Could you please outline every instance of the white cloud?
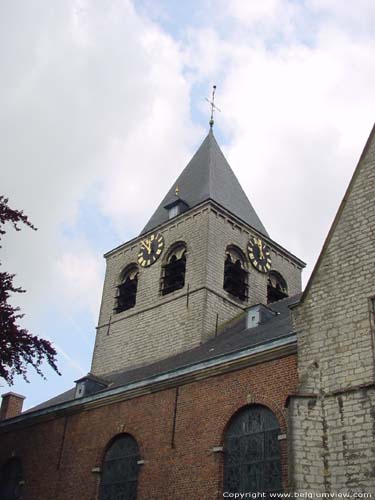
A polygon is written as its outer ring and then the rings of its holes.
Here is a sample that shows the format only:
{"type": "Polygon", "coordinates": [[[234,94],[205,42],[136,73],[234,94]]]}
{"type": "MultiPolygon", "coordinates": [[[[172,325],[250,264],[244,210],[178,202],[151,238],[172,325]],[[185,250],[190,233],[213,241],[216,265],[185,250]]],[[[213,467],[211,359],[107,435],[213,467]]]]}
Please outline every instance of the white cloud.
{"type": "MultiPolygon", "coordinates": [[[[194,38],[192,58],[198,61],[220,61],[216,74],[212,72],[212,66],[200,64],[195,68],[200,79],[206,77],[218,83],[217,102],[222,111],[216,122],[231,139],[224,149],[231,164],[273,238],[308,261],[310,272],[373,123],[375,102],[375,62],[373,56],[375,49],[375,35],[363,37],[363,33],[357,34],[344,23],[352,11],[355,18],[358,5],[332,2],[325,8],[323,3],[314,2],[301,10],[301,4],[284,1],[256,2],[241,2],[234,0],[225,4],[224,12],[235,20],[235,30],[223,30],[221,23],[210,27],[211,38],[216,42],[205,44],[206,30],[189,31],[189,38],[194,38]],[[310,31],[303,31],[310,23],[310,31]],[[269,28],[277,25],[276,32],[269,28]]],[[[368,1],[365,10],[374,23],[375,19],[374,10],[368,1]]]]}
{"type": "Polygon", "coordinates": [[[78,342],[90,342],[74,314],[81,310],[91,313],[93,326],[97,318],[103,268],[102,249],[110,250],[97,223],[97,217],[107,217],[111,242],[120,243],[138,233],[187,161],[204,130],[190,122],[190,104],[195,114],[207,93],[208,84],[217,83],[217,104],[221,110],[215,124],[227,140],[224,151],[254,205],[273,238],[313,265],[373,122],[375,95],[375,66],[374,3],[368,0],[353,3],[336,0],[301,2],[283,0],[202,2],[192,5],[201,12],[199,26],[192,24],[189,16],[177,18],[173,36],[146,17],[147,5],[152,6],[153,16],[166,26],[174,24],[167,3],[140,1],[138,14],[130,0],[46,2],[42,0],[27,3],[16,0],[0,4],[0,56],[2,62],[0,136],[1,187],[13,206],[24,209],[39,230],[7,235],[1,253],[6,255],[6,268],[18,272],[17,282],[29,290],[19,300],[33,326],[44,315],[51,300],[74,312],[66,318],[76,335],[70,348],[51,332],[51,337],[69,357],[81,364],[82,353],[70,354],[78,342]],[[87,207],[83,221],[81,207],[87,207]]]}
{"type": "MultiPolygon", "coordinates": [[[[96,2],[70,1],[46,4],[43,0],[26,5],[17,1],[2,5],[1,54],[4,76],[0,98],[2,113],[0,127],[2,142],[0,157],[2,191],[10,198],[11,206],[24,209],[39,230],[36,234],[28,230],[7,237],[4,247],[6,266],[19,274],[19,281],[29,292],[20,299],[29,317],[35,315],[36,306],[46,302],[52,282],[56,290],[61,290],[55,274],[56,261],[67,264],[68,249],[72,243],[61,235],[63,225],[73,228],[78,219],[80,206],[89,201],[96,211],[112,217],[119,232],[133,233],[140,229],[138,219],[144,221],[157,202],[165,180],[175,175],[193,137],[189,116],[189,86],[184,77],[178,45],[155,25],[137,15],[130,1],[96,2]]],[[[95,302],[98,292],[80,276],[82,297],[81,307],[95,302]]],[[[95,258],[103,265],[99,252],[95,258]]]]}
{"type": "Polygon", "coordinates": [[[250,23],[261,21],[268,18],[274,18],[278,12],[283,6],[283,2],[280,0],[265,0],[261,2],[243,2],[239,0],[234,0],[227,4],[230,8],[232,15],[239,19],[241,22],[250,23]]]}
{"type": "Polygon", "coordinates": [[[190,83],[185,76],[179,45],[156,25],[136,13],[131,2],[126,0],[82,2],[71,0],[57,3],[41,0],[26,4],[17,0],[0,6],[0,57],[2,62],[0,135],[1,139],[0,157],[2,194],[9,196],[11,207],[23,209],[38,228],[36,233],[26,228],[20,233],[9,232],[4,240],[1,258],[5,269],[17,273],[16,282],[28,291],[13,300],[26,314],[22,323],[33,332],[53,341],[58,351],[62,380],[51,374],[49,383],[33,380],[32,389],[19,380],[14,390],[27,391],[28,407],[70,386],[78,372],[88,371],[98,313],[104,267],[103,250],[135,235],[152,211],[187,157],[189,148],[197,133],[190,121],[190,83]],[[101,217],[107,217],[108,229],[106,233],[98,222],[101,217]]]}
{"type": "Polygon", "coordinates": [[[75,245],[74,249],[65,252],[57,262],[56,267],[58,281],[62,287],[60,293],[63,299],[64,304],[67,309],[73,311],[78,307],[78,310],[86,306],[91,312],[93,317],[97,317],[100,304],[100,296],[103,278],[102,268],[96,254],[91,250],[81,245],[75,245]]]}

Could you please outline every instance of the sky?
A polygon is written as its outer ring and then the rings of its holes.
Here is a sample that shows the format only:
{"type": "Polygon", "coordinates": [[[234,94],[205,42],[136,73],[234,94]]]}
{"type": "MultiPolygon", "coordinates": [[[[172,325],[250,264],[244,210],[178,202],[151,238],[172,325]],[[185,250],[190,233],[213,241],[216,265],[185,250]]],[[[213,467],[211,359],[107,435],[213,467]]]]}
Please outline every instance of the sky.
{"type": "Polygon", "coordinates": [[[17,377],[12,388],[0,380],[0,393],[11,391],[26,395],[25,408],[29,408],[69,388],[90,369],[105,268],[103,253],[136,236],[207,134],[210,109],[205,100],[217,84],[216,103],[222,112],[216,112],[214,132],[224,153],[272,239],[305,261],[304,284],[308,279],[374,122],[375,112],[375,3],[371,0],[344,2],[340,0],[191,0],[185,3],[178,0],[65,0],[59,3],[46,0],[5,0],[0,3],[0,192],[7,197],[12,207],[24,210],[38,230],[7,231],[0,254],[3,269],[16,274],[15,283],[28,291],[13,300],[26,313],[21,323],[32,332],[52,341],[57,350],[61,377],[44,365],[45,381],[29,369],[29,384],[17,377]]]}

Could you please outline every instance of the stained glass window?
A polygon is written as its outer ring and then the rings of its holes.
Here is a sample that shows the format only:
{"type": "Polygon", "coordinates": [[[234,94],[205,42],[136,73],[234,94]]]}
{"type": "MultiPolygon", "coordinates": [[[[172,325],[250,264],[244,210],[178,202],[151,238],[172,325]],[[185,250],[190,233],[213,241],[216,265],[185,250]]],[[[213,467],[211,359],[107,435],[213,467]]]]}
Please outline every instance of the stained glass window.
{"type": "Polygon", "coordinates": [[[100,486],[99,500],[135,500],[137,495],[137,490],[139,451],[136,440],[127,433],[118,437],[112,444],[106,452],[103,464],[101,481],[100,486]]]}
{"type": "Polygon", "coordinates": [[[225,436],[224,447],[224,491],[234,493],[265,493],[267,499],[269,493],[282,492],[280,449],[278,438],[280,431],[277,419],[271,410],[261,405],[253,405],[245,408],[232,418],[225,436]]]}
{"type": "Polygon", "coordinates": [[[19,459],[13,458],[6,462],[3,466],[1,470],[0,483],[0,496],[1,500],[17,500],[21,499],[21,491],[23,482],[22,477],[22,465],[19,459]]]}

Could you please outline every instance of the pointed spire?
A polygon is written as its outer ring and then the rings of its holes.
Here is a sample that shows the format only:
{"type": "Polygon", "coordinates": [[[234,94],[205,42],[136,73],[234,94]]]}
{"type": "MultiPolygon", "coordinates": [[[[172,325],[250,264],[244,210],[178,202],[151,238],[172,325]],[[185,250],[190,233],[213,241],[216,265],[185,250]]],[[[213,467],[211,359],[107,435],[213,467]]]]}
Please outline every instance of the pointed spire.
{"type": "Polygon", "coordinates": [[[211,127],[209,132],[200,147],[171,188],[141,233],[147,232],[168,221],[169,217],[167,207],[176,200],[176,185],[179,190],[178,198],[182,198],[189,209],[205,201],[210,199],[216,202],[243,221],[264,235],[268,236],[267,232],[247,197],[234,173],[228,163],[217,143],[211,127]]]}

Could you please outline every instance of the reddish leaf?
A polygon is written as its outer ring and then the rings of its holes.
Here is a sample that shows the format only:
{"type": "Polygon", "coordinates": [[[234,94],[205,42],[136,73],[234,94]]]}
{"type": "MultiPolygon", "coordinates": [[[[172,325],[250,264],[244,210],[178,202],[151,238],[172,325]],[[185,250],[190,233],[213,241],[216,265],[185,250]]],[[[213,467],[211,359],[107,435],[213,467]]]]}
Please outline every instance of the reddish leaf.
{"type": "MultiPolygon", "coordinates": [[[[0,272],[0,377],[4,378],[10,386],[12,384],[15,375],[22,375],[26,381],[27,370],[30,364],[42,377],[41,365],[45,361],[49,364],[56,373],[59,373],[56,363],[56,351],[50,342],[40,338],[31,334],[25,329],[20,327],[17,322],[23,316],[20,312],[20,309],[9,304],[9,299],[12,294],[26,292],[21,288],[15,287],[13,283],[14,275],[6,272],[0,272]]],[[[0,239],[6,232],[4,227],[6,223],[10,223],[18,232],[20,230],[19,223],[24,224],[35,230],[37,230],[30,222],[25,214],[21,211],[11,209],[8,204],[8,199],[0,195],[0,239]]]]}

